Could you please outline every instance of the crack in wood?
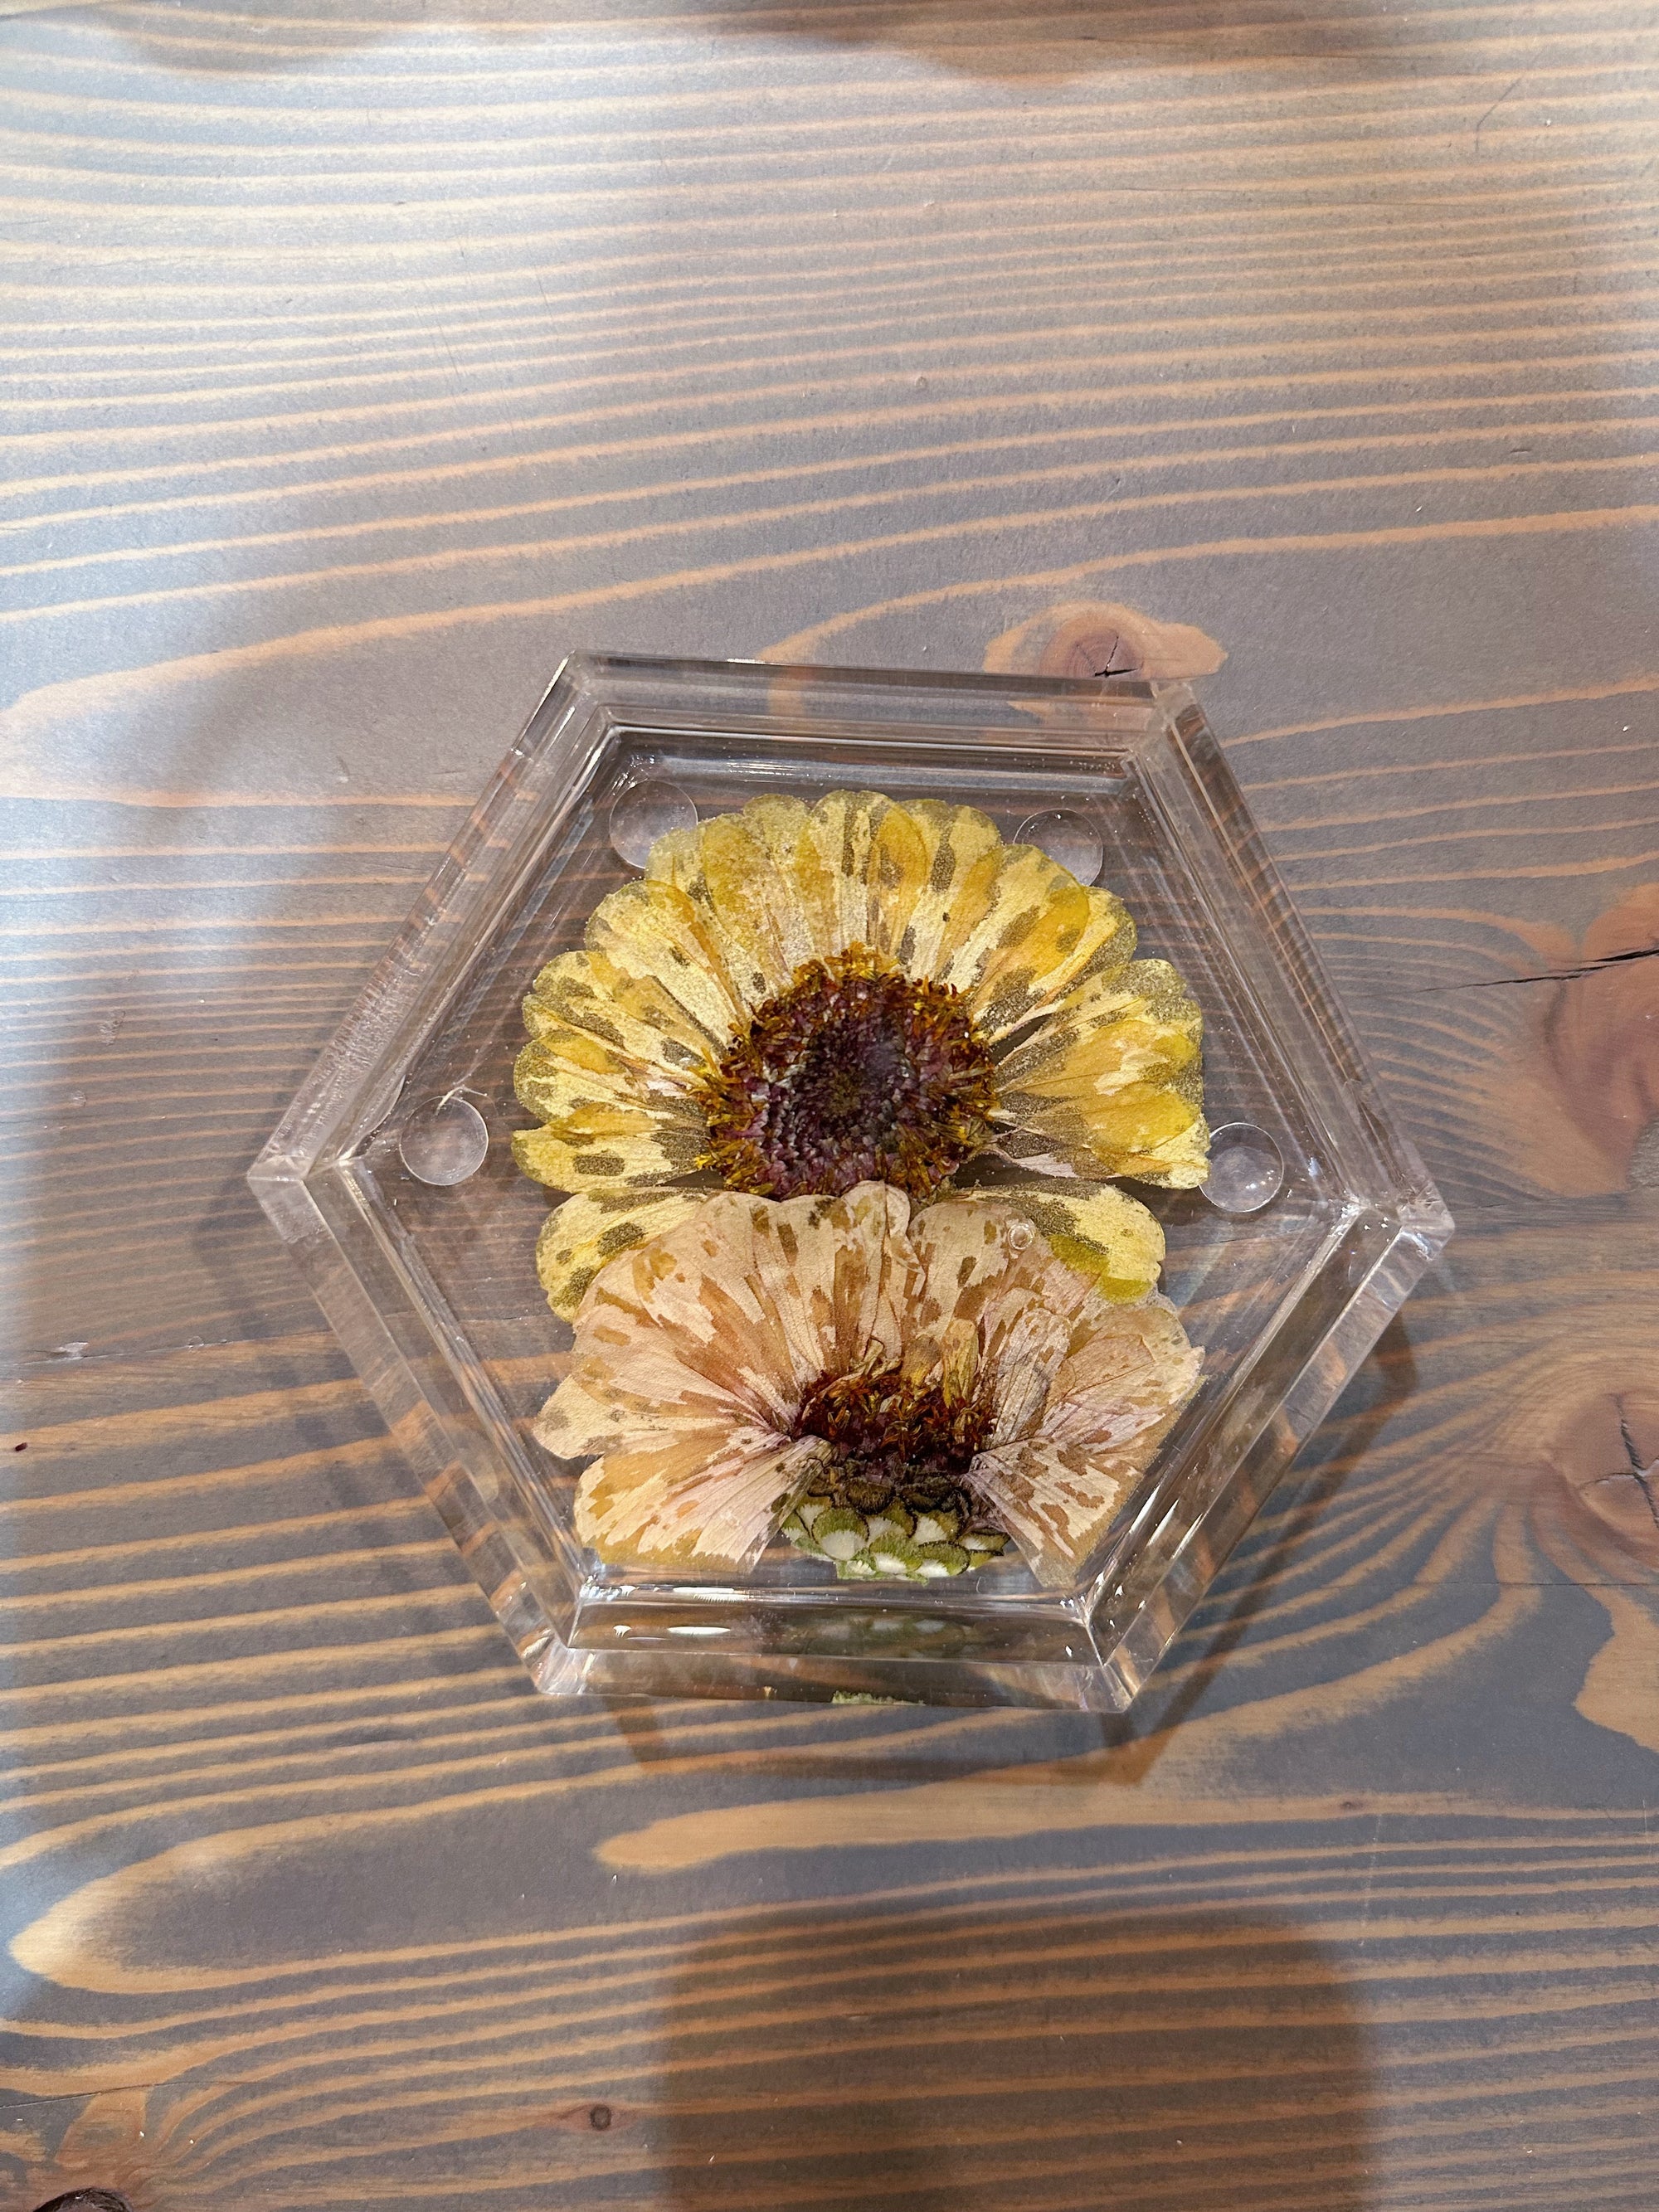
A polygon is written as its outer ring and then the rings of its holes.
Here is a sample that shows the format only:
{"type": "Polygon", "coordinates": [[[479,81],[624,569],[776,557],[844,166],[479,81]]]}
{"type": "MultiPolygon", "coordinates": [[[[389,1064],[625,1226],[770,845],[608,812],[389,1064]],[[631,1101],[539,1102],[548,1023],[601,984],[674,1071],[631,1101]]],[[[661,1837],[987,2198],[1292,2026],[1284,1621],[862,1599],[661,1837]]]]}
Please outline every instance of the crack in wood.
{"type": "Polygon", "coordinates": [[[1656,1528],[1659,1529],[1659,1497],[1656,1497],[1654,1484],[1659,1477],[1659,1455],[1646,1463],[1642,1462],[1628,1423],[1622,1399],[1617,1401],[1621,1438],[1627,1455],[1628,1465],[1595,1479],[1593,1487],[1632,1479],[1640,1490],[1656,1528]]]}
{"type": "Polygon", "coordinates": [[[1659,956],[1659,944],[1611,954],[1575,968],[1545,971],[1539,974],[1480,979],[1456,984],[1426,987],[1421,995],[1443,994],[1474,988],[1501,988],[1534,983],[1565,983],[1583,979],[1614,967],[1659,956]]]}

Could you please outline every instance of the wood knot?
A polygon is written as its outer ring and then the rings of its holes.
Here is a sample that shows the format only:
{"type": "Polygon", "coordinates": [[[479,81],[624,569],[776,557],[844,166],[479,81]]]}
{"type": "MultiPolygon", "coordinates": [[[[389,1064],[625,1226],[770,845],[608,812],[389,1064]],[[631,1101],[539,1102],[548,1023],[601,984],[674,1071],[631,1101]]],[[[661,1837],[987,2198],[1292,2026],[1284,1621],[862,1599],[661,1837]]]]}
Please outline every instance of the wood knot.
{"type": "Polygon", "coordinates": [[[991,641],[983,661],[988,672],[1087,678],[1121,674],[1152,678],[1186,678],[1213,672],[1227,657],[1224,649],[1196,626],[1160,621],[1122,603],[1073,601],[1060,603],[991,641]]]}
{"type": "Polygon", "coordinates": [[[56,2197],[36,2209],[36,2212],[133,2212],[130,2200],[118,2192],[100,2188],[76,2189],[56,2197]]]}

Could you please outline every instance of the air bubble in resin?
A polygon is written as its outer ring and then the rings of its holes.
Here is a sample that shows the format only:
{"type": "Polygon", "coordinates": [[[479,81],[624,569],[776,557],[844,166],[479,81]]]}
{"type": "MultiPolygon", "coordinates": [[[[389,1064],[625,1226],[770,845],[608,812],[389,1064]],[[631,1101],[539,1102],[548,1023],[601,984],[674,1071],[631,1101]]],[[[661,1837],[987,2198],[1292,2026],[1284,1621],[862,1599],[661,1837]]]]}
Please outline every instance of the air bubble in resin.
{"type": "Polygon", "coordinates": [[[450,1188],[468,1180],[483,1165],[490,1143],[486,1123],[476,1107],[456,1093],[416,1109],[401,1130],[398,1146],[400,1158],[410,1174],[428,1185],[450,1188]]]}
{"type": "Polygon", "coordinates": [[[642,870],[657,840],[672,831],[695,828],[698,818],[695,805],[679,787],[670,781],[658,779],[641,781],[623,791],[612,805],[609,819],[609,837],[613,851],[629,865],[642,870]]]}
{"type": "Polygon", "coordinates": [[[1283,1158],[1276,1142],[1262,1127],[1239,1121],[1212,1131],[1209,1175],[1201,1190],[1215,1210],[1228,1215],[1248,1215],[1260,1211],[1280,1193],[1285,1177],[1283,1158]]]}
{"type": "Polygon", "coordinates": [[[1071,809],[1053,809],[1032,814],[1021,823],[1015,835],[1015,842],[1036,847],[1085,885],[1094,884],[1099,876],[1104,860],[1104,839],[1088,813],[1071,809]]]}

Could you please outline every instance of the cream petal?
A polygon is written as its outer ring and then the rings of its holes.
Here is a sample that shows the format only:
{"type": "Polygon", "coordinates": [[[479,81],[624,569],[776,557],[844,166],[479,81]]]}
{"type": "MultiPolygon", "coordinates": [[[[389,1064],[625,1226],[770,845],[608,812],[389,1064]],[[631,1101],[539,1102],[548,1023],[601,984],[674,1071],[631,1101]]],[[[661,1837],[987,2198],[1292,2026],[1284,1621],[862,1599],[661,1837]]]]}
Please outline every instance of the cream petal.
{"type": "Polygon", "coordinates": [[[569,1197],[549,1214],[538,1238],[535,1256],[536,1271],[553,1310],[566,1320],[574,1319],[586,1291],[602,1269],[619,1255],[680,1224],[708,1200],[710,1189],[675,1188],[652,1194],[605,1188],[569,1197]]]}
{"type": "Polygon", "coordinates": [[[898,1310],[909,1294],[916,1263],[902,1233],[909,1208],[902,1194],[868,1183],[842,1197],[775,1202],[720,1192],[674,1230],[617,1257],[592,1283],[578,1313],[572,1371],[547,1403],[536,1433],[550,1448],[572,1457],[673,1419],[714,1418],[787,1432],[806,1388],[826,1373],[892,1363],[899,1341],[898,1310]]]}
{"type": "Polygon", "coordinates": [[[742,1571],[754,1565],[824,1448],[817,1438],[792,1443],[763,1431],[709,1428],[644,1437],[635,1448],[609,1453],[585,1473],[578,1486],[574,1516],[575,1534],[609,1563],[742,1571]]]}
{"type": "Polygon", "coordinates": [[[968,1477],[997,1524],[1010,1536],[1039,1581],[1052,1587],[1067,1583],[1115,1516],[1143,1466],[1134,1455],[1064,1449],[1040,1439],[1012,1442],[977,1456],[968,1477]]]}
{"type": "Polygon", "coordinates": [[[1042,1277],[1048,1257],[1028,1221],[991,1200],[958,1196],[927,1206],[915,1213],[908,1233],[924,1279],[908,1316],[909,1323],[937,1335],[951,1320],[976,1319],[988,1295],[1015,1284],[1027,1287],[1042,1277]]]}
{"type": "Polygon", "coordinates": [[[789,1374],[793,1405],[809,1385],[826,1373],[848,1371],[864,1364],[890,1364],[900,1342],[899,1313],[910,1293],[915,1263],[904,1234],[909,1208],[902,1193],[872,1182],[858,1186],[840,1199],[807,1198],[779,1202],[727,1194],[712,1203],[717,1210],[705,1225],[711,1277],[741,1281],[757,1352],[764,1346],[776,1372],[789,1374]]]}
{"type": "Polygon", "coordinates": [[[1097,1291],[1115,1303],[1133,1302],[1155,1286],[1163,1262],[1166,1239],[1161,1225],[1146,1206],[1112,1183],[1085,1184],[1053,1176],[1031,1176],[1000,1182],[986,1189],[983,1197],[1016,1211],[1036,1227],[1057,1258],[1087,1279],[1097,1291]]]}
{"type": "Polygon", "coordinates": [[[1045,1435],[1066,1443],[1103,1442],[1115,1448],[1126,1445],[1186,1401],[1198,1383],[1203,1353],[1188,1340],[1176,1309],[1167,1298],[1155,1294],[1136,1306],[1081,1313],[1075,1317],[1066,1357],[1054,1376],[1044,1419],[1045,1435]]]}
{"type": "Polygon", "coordinates": [[[629,1346],[619,1333],[613,1342],[594,1347],[594,1334],[578,1331],[578,1356],[532,1425],[532,1434],[548,1450],[569,1460],[638,1446],[644,1438],[675,1431],[718,1429],[723,1436],[747,1427],[781,1433],[785,1407],[776,1393],[769,1405],[736,1389],[730,1376],[712,1376],[695,1362],[678,1357],[678,1347],[662,1333],[629,1346]]]}
{"type": "Polygon", "coordinates": [[[1010,1208],[985,1197],[946,1201],[923,1210],[913,1221],[910,1235],[925,1275],[925,1290],[910,1311],[912,1329],[931,1346],[944,1346],[964,1322],[976,1331],[979,1386],[988,1389],[994,1411],[987,1448],[994,1450],[1034,1438],[1088,1450],[1118,1451],[1187,1397],[1196,1381],[1200,1356],[1188,1345],[1172,1306],[1154,1292],[1133,1307],[1111,1304],[1010,1208]]]}
{"type": "Polygon", "coordinates": [[[919,1336],[943,1346],[966,1323],[976,1333],[980,1382],[992,1395],[994,1437],[1017,1433],[1040,1413],[1051,1378],[1069,1351],[1071,1317],[1091,1294],[1087,1280],[1057,1260],[1025,1218],[987,1199],[959,1199],[927,1206],[911,1223],[911,1239],[925,1278],[925,1287],[911,1309],[910,1325],[919,1336]]]}
{"type": "Polygon", "coordinates": [[[1076,1573],[1147,1467],[1197,1383],[1203,1356],[1187,1339],[1170,1302],[1154,1294],[1133,1307],[1112,1306],[1091,1292],[1072,1316],[1066,1355],[1050,1374],[1045,1403],[1023,1435],[1004,1430],[975,1462],[969,1476],[1042,1581],[1060,1583],[1076,1573]]]}

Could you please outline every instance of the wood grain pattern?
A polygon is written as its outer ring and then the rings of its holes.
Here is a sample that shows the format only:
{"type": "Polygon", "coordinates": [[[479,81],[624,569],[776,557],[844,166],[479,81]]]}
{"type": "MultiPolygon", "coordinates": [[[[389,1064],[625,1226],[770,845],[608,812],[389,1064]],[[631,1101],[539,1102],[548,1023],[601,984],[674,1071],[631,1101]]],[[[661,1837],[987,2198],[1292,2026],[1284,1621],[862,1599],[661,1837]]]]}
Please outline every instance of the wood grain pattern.
{"type": "Polygon", "coordinates": [[[592,5],[539,0],[137,5],[1,12],[0,1015],[7,1031],[0,1658],[0,2207],[96,2184],[152,2212],[859,2205],[877,2212],[1645,2210],[1655,2201],[1659,1771],[1659,1063],[1654,301],[1659,41],[1636,0],[1383,10],[1361,0],[592,5]],[[243,1188],[241,1172],[564,651],[613,647],[971,667],[1054,606],[1096,599],[1200,628],[1227,650],[1202,696],[1381,1076],[1460,1218],[1460,1236],[1261,1516],[1127,1724],[1040,1714],[541,1701],[243,1188]]]}

